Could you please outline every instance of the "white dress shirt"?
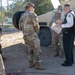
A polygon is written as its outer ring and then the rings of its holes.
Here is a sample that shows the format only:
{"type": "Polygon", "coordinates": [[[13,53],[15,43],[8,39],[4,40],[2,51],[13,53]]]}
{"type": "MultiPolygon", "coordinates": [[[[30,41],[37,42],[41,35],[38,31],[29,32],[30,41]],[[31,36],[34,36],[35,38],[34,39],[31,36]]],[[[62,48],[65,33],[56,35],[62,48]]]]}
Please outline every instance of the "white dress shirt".
{"type": "Polygon", "coordinates": [[[63,29],[64,28],[69,28],[73,26],[74,20],[74,16],[73,18],[74,12],[73,11],[69,13],[68,13],[66,18],[67,22],[67,23],[61,25],[63,29]],[[72,14],[73,14],[73,15],[72,16],[72,14]]]}

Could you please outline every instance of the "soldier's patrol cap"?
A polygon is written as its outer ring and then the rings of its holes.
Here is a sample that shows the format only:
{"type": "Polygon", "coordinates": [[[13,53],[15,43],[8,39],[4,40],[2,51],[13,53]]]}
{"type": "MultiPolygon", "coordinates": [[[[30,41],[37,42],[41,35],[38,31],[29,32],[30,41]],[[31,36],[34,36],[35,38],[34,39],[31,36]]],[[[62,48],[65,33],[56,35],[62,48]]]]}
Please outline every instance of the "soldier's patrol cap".
{"type": "Polygon", "coordinates": [[[68,4],[65,4],[64,7],[70,7],[70,6],[69,2],[68,4]]]}
{"type": "Polygon", "coordinates": [[[24,6],[25,9],[27,9],[31,6],[34,6],[35,7],[34,3],[30,2],[27,2],[24,6]]]}
{"type": "Polygon", "coordinates": [[[58,8],[58,10],[62,10],[62,5],[59,5],[58,8]]]}
{"type": "Polygon", "coordinates": [[[60,14],[60,12],[58,11],[56,11],[55,14],[60,14]]]}

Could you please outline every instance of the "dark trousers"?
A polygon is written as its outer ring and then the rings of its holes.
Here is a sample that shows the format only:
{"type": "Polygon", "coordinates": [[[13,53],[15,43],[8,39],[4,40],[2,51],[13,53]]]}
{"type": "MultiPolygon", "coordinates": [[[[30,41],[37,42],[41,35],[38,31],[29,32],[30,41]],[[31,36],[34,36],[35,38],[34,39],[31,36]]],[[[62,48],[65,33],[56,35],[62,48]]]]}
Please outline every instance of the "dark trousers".
{"type": "Polygon", "coordinates": [[[65,56],[67,63],[72,64],[74,61],[73,56],[73,52],[74,40],[74,34],[70,34],[65,32],[64,34],[63,32],[63,44],[65,56]]]}

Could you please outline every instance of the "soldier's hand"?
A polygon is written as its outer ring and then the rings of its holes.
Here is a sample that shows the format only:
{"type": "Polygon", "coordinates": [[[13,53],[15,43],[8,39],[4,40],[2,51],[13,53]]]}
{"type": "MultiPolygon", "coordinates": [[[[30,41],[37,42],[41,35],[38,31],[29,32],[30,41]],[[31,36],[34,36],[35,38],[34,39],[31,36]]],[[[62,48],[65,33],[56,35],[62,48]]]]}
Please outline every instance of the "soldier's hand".
{"type": "Polygon", "coordinates": [[[62,20],[57,20],[56,23],[61,25],[62,24],[62,20]]]}
{"type": "Polygon", "coordinates": [[[57,29],[58,28],[62,28],[60,24],[56,24],[57,29]]]}
{"type": "Polygon", "coordinates": [[[35,32],[38,33],[40,28],[39,25],[36,25],[34,28],[35,32]]]}

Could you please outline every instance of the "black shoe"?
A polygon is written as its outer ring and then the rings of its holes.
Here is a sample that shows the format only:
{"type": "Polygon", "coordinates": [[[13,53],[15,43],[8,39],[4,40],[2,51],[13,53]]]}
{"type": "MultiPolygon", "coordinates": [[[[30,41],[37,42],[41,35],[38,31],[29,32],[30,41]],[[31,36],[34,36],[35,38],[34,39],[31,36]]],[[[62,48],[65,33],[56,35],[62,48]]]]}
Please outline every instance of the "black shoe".
{"type": "Polygon", "coordinates": [[[63,63],[62,66],[68,67],[66,66],[71,66],[73,65],[68,63],[63,63]]]}
{"type": "MultiPolygon", "coordinates": [[[[67,63],[67,61],[64,61],[64,63],[67,63]]],[[[74,64],[74,62],[71,63],[74,64]]]]}

